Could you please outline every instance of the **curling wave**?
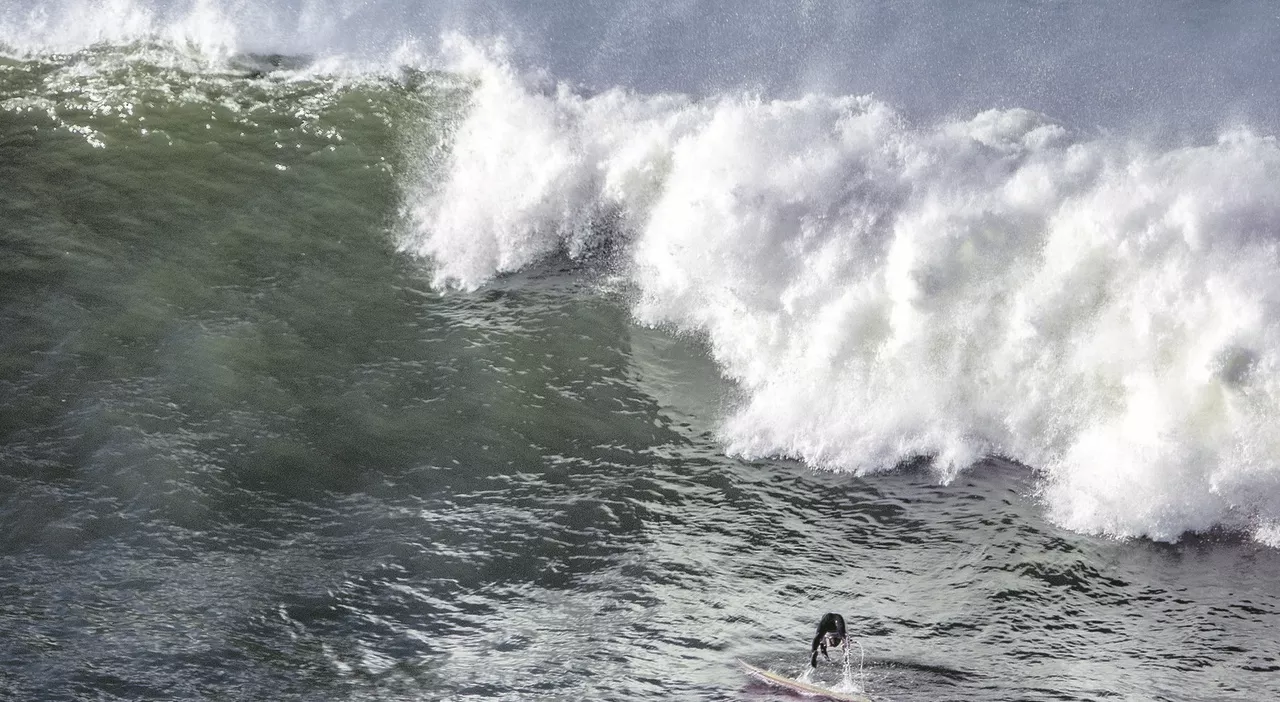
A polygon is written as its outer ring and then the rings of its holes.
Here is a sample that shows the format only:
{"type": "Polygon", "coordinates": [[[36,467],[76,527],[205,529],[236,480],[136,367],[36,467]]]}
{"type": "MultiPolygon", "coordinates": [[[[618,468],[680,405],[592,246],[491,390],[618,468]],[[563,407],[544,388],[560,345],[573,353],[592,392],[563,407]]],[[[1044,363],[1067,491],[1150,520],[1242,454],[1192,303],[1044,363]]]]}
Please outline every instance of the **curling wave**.
{"type": "Polygon", "coordinates": [[[1260,541],[1280,542],[1279,306],[1280,150],[1274,138],[1235,129],[1211,143],[1169,149],[1118,138],[1082,137],[1027,109],[991,110],[967,119],[920,128],[875,98],[814,95],[772,101],[745,93],[701,100],[675,95],[639,95],[618,88],[586,97],[549,80],[521,75],[498,53],[455,36],[444,43],[450,66],[476,81],[471,101],[446,150],[431,154],[416,182],[407,184],[411,228],[401,247],[433,261],[437,286],[471,288],[557,252],[578,256],[604,240],[621,250],[638,322],[703,334],[717,363],[743,389],[744,399],[723,424],[723,440],[735,455],[793,457],[816,467],[864,472],[888,469],[905,459],[926,455],[945,481],[989,454],[1013,458],[1041,471],[1045,506],[1058,523],[1079,531],[1166,540],[1217,527],[1251,531],[1260,541]]]}

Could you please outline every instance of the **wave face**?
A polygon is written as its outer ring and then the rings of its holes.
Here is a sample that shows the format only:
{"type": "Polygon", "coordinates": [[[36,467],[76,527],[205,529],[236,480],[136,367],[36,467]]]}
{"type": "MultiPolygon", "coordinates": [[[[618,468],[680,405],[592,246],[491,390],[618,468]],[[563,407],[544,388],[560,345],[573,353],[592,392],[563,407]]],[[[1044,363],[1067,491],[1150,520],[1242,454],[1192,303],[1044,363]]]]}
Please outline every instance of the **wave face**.
{"type": "Polygon", "coordinates": [[[723,425],[724,440],[735,455],[794,457],[816,467],[870,472],[926,455],[945,480],[989,454],[1013,458],[1042,471],[1044,500],[1057,523],[1087,532],[1166,539],[1213,528],[1248,529],[1268,541],[1280,522],[1278,335],[1277,229],[1280,219],[1280,149],[1274,139],[1237,129],[1208,144],[1163,149],[1128,139],[1082,137],[1027,109],[989,110],[969,118],[920,128],[875,98],[813,95],[775,101],[743,94],[704,100],[612,90],[590,96],[524,80],[507,64],[460,40],[450,48],[457,70],[477,79],[469,112],[454,134],[451,151],[423,181],[403,247],[435,261],[437,285],[470,289],[560,251],[576,257],[602,243],[623,250],[620,271],[634,291],[637,321],[705,336],[713,358],[742,389],[744,399],[723,425]]]}

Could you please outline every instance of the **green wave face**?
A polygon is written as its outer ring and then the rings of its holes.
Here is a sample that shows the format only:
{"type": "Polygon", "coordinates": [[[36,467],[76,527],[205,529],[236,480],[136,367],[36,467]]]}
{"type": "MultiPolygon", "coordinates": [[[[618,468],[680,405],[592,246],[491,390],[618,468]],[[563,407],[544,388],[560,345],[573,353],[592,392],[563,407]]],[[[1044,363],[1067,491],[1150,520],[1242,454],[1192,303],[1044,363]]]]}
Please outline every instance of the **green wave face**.
{"type": "Polygon", "coordinates": [[[129,46],[99,46],[75,53],[23,59],[0,59],[0,112],[5,118],[5,145],[13,149],[25,144],[71,157],[72,152],[92,165],[94,158],[76,150],[71,141],[104,151],[96,157],[127,173],[173,169],[193,173],[211,184],[229,180],[222,190],[243,183],[274,184],[272,178],[317,176],[324,180],[350,173],[352,181],[341,185],[367,193],[386,188],[385,175],[406,169],[405,150],[427,146],[443,133],[430,130],[444,123],[454,112],[464,86],[444,75],[407,70],[393,77],[366,75],[349,78],[307,74],[305,58],[248,55],[217,62],[161,44],[137,44],[129,46]],[[285,177],[272,175],[301,169],[285,177]]]}
{"type": "Polygon", "coordinates": [[[76,53],[0,60],[0,320],[7,332],[0,353],[0,381],[22,402],[9,402],[0,414],[0,434],[24,446],[51,445],[29,452],[57,461],[102,441],[74,442],[91,425],[132,424],[110,414],[122,388],[160,384],[153,398],[124,412],[157,415],[167,402],[231,426],[228,432],[269,424],[291,408],[323,400],[323,392],[301,379],[359,353],[369,325],[387,324],[404,309],[393,290],[396,276],[413,276],[412,266],[393,250],[404,182],[440,142],[466,93],[466,86],[444,75],[417,72],[348,78],[303,73],[307,60],[246,55],[217,64],[169,45],[98,46],[76,53]],[[247,422],[224,420],[237,407],[254,416],[247,422]]]}

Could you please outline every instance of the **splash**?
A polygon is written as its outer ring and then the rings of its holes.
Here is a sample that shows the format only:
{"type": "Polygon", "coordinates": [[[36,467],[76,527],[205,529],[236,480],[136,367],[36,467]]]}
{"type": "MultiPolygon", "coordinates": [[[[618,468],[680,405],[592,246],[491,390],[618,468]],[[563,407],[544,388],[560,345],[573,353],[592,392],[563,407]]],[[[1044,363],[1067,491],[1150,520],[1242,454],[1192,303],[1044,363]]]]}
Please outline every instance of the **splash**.
{"type": "Polygon", "coordinates": [[[842,678],[840,683],[832,688],[838,691],[866,695],[865,652],[859,641],[847,639],[843,647],[842,670],[842,678]],[[858,647],[858,654],[855,673],[855,665],[852,650],[853,646],[858,647]]]}
{"type": "Polygon", "coordinates": [[[742,387],[744,400],[722,424],[723,443],[736,456],[788,456],[820,468],[866,472],[890,469],[905,459],[927,456],[944,482],[989,454],[1013,458],[1041,471],[1046,509],[1059,524],[1084,532],[1165,539],[1215,527],[1251,530],[1280,519],[1277,355],[1280,285],[1274,275],[1280,210],[1280,151],[1274,138],[1236,129],[1209,143],[1167,149],[1121,138],[1082,137],[1027,109],[990,110],[962,120],[918,127],[874,97],[812,94],[785,101],[735,93],[705,100],[613,90],[586,96],[539,76],[523,76],[494,51],[454,38],[451,64],[476,82],[466,117],[418,181],[406,185],[412,227],[401,248],[432,259],[437,286],[469,288],[552,255],[582,256],[603,240],[621,255],[638,322],[701,335],[724,374],[742,387]]]}

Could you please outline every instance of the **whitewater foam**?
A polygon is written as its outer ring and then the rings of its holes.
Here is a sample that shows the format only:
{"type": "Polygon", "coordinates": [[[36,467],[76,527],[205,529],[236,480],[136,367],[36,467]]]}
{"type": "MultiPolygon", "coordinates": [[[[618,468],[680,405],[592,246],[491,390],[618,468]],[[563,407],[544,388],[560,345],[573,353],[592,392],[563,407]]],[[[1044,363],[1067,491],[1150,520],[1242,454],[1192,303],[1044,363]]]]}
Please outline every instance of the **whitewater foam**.
{"type": "Polygon", "coordinates": [[[1265,530],[1280,517],[1277,349],[1276,227],[1280,219],[1280,152],[1274,139],[1239,130],[1208,144],[1166,150],[1119,138],[1083,138],[1028,110],[995,110],[931,127],[915,127],[889,106],[870,97],[811,95],[780,101],[742,93],[704,100],[612,90],[585,97],[544,78],[525,78],[491,51],[455,37],[449,43],[452,66],[476,80],[472,101],[451,142],[407,188],[412,229],[401,246],[433,260],[437,286],[469,288],[553,254],[580,255],[602,236],[622,250],[637,321],[701,334],[724,373],[743,388],[743,402],[723,423],[723,441],[738,456],[790,456],[817,467],[870,472],[916,456],[929,456],[943,481],[992,453],[1023,461],[1043,474],[1042,496],[1054,520],[1078,531],[1168,539],[1217,526],[1265,530]]]}

